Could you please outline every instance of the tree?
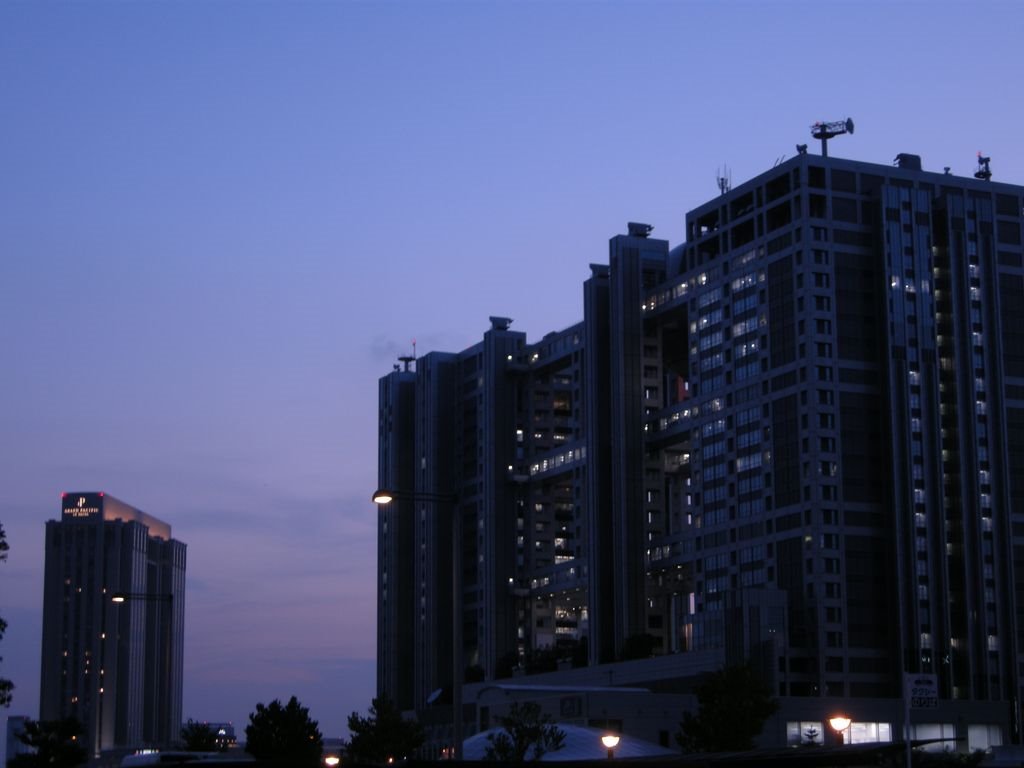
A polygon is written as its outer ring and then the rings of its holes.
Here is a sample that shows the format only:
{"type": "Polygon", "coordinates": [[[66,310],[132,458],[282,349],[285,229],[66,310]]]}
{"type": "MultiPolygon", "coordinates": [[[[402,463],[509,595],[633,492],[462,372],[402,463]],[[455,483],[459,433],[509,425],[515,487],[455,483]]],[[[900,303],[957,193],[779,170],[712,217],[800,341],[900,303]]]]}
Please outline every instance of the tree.
{"type": "Polygon", "coordinates": [[[779,703],[772,695],[771,689],[761,680],[751,665],[747,663],[724,668],[709,675],[697,688],[698,710],[696,715],[685,713],[675,740],[687,751],[696,752],[743,751],[754,748],[754,740],[762,731],[765,721],[778,710],[779,703]]]}
{"type": "Polygon", "coordinates": [[[509,763],[524,763],[527,759],[538,762],[546,753],[560,750],[564,743],[565,733],[553,723],[550,715],[542,715],[540,705],[534,702],[516,703],[512,704],[508,716],[496,718],[504,730],[489,735],[484,759],[509,763]]]}
{"type": "Polygon", "coordinates": [[[287,759],[290,765],[301,766],[318,766],[322,753],[322,735],[318,728],[318,723],[310,718],[308,709],[302,706],[293,695],[287,705],[282,706],[281,702],[275,699],[268,706],[258,702],[255,712],[249,714],[250,723],[246,726],[246,751],[258,759],[287,759]]]}
{"type": "Polygon", "coordinates": [[[57,721],[40,721],[26,720],[22,733],[18,734],[18,739],[24,744],[34,749],[35,753],[25,753],[17,755],[7,763],[9,768],[33,768],[37,766],[48,768],[74,768],[85,763],[88,756],[85,749],[78,740],[83,728],[77,719],[70,717],[57,721]]]}
{"type": "Polygon", "coordinates": [[[348,716],[348,723],[351,739],[345,747],[350,761],[358,763],[383,764],[390,758],[403,758],[412,756],[425,740],[423,728],[418,722],[404,718],[391,700],[386,697],[373,698],[368,717],[362,717],[355,711],[348,716]]]}
{"type": "MultiPolygon", "coordinates": [[[[14,688],[14,684],[11,680],[4,678],[0,678],[0,706],[5,707],[9,707],[12,700],[12,693],[14,688]]],[[[6,561],[9,546],[6,540],[6,535],[1,523],[0,526],[0,562],[6,561]]],[[[7,622],[0,616],[0,640],[4,636],[7,626],[7,622]]]]}
{"type": "Polygon", "coordinates": [[[589,653],[589,649],[587,637],[583,636],[571,646],[571,658],[573,668],[586,667],[588,663],[589,653]]]}
{"type": "Polygon", "coordinates": [[[504,678],[512,677],[520,662],[519,656],[517,651],[511,650],[498,659],[496,664],[495,677],[499,679],[504,678]]]}
{"type": "Polygon", "coordinates": [[[934,752],[919,750],[914,750],[912,756],[912,768],[976,768],[982,764],[986,756],[985,752],[981,750],[975,750],[969,753],[962,753],[953,751],[947,746],[942,752],[934,752]]]}
{"type": "Polygon", "coordinates": [[[220,747],[216,731],[207,723],[202,723],[189,719],[182,728],[180,734],[186,750],[200,752],[217,751],[220,747]]]}
{"type": "Polygon", "coordinates": [[[559,657],[555,650],[546,647],[531,650],[527,652],[525,660],[525,670],[528,675],[557,671],[559,657]]]}
{"type": "Polygon", "coordinates": [[[627,637],[624,642],[621,651],[620,656],[623,661],[649,658],[654,654],[654,650],[659,640],[655,636],[645,633],[639,633],[627,637]]]}

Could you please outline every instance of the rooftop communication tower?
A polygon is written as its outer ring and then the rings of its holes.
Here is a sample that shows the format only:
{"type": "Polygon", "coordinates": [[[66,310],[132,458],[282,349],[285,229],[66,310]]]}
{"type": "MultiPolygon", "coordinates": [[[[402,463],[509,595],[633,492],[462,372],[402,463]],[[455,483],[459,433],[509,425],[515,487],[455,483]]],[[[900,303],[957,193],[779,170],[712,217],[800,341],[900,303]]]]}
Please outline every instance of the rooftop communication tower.
{"type": "Polygon", "coordinates": [[[827,141],[835,136],[847,133],[854,134],[854,122],[849,118],[844,121],[826,122],[817,122],[811,126],[811,131],[812,137],[821,140],[822,156],[827,157],[827,141]]]}
{"type": "Polygon", "coordinates": [[[978,167],[974,174],[975,178],[982,180],[990,180],[992,174],[990,168],[991,157],[983,156],[980,151],[977,153],[978,167]]]}

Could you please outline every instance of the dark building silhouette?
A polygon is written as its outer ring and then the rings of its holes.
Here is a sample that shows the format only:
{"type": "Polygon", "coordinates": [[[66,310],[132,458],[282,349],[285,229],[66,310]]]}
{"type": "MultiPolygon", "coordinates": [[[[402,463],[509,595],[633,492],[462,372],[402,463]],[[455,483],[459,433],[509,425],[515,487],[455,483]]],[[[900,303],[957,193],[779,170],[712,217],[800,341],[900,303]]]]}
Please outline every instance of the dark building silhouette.
{"type": "Polygon", "coordinates": [[[107,749],[167,745],[179,738],[182,706],[183,633],[186,545],[171,538],[171,526],[104,493],[67,493],[62,496],[62,519],[47,522],[46,531],[40,720],[53,720],[74,715],[84,726],[86,748],[91,756],[107,749]]]}
{"type": "MultiPolygon", "coordinates": [[[[378,687],[405,707],[427,713],[430,694],[451,684],[451,516],[461,516],[463,653],[470,680],[549,670],[571,659],[605,673],[638,654],[659,657],[657,679],[630,678],[663,692],[688,690],[693,654],[714,651],[717,664],[751,660],[769,682],[784,706],[763,737],[767,743],[799,742],[840,706],[854,719],[848,740],[901,739],[907,676],[935,685],[912,709],[913,736],[959,738],[972,747],[1019,741],[1024,599],[1024,259],[1022,255],[1022,187],[922,170],[919,157],[901,153],[892,167],[803,153],[686,214],[687,241],[674,248],[637,223],[611,240],[608,265],[594,265],[583,289],[584,322],[531,343],[496,317],[480,343],[458,353],[433,352],[380,380],[380,483],[419,494],[455,494],[457,502],[398,501],[380,514],[378,687]],[[662,657],[674,655],[689,670],[674,680],[662,657]]],[[[467,724],[482,719],[467,700],[467,724]]]]}

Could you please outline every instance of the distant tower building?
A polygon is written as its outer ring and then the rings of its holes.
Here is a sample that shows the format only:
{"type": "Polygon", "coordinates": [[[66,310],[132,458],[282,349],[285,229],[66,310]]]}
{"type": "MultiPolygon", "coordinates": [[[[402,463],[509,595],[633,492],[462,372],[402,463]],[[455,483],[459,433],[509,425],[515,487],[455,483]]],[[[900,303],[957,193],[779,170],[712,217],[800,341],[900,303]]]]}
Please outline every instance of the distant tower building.
{"type": "Polygon", "coordinates": [[[84,726],[84,745],[91,756],[112,748],[168,744],[177,738],[181,727],[184,599],[186,545],[171,538],[171,526],[103,493],[64,493],[61,521],[47,521],[44,594],[40,720],[54,720],[74,715],[84,726]]]}

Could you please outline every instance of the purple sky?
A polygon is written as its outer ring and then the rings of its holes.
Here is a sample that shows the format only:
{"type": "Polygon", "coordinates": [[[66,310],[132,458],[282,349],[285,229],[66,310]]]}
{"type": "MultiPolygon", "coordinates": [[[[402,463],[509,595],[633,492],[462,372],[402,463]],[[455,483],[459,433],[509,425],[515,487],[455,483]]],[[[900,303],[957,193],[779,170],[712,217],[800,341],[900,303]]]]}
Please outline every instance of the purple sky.
{"type": "Polygon", "coordinates": [[[1024,183],[1019,33],[1024,27],[1024,4],[1013,2],[562,2],[9,2],[0,3],[0,475],[6,490],[0,513],[12,551],[0,570],[0,612],[11,624],[0,646],[0,672],[18,685],[10,713],[37,716],[44,521],[58,516],[60,491],[102,490],[167,521],[188,546],[185,717],[233,721],[241,733],[256,702],[297,695],[328,735],[344,735],[347,714],[366,710],[374,691],[375,553],[376,385],[400,353],[462,349],[480,338],[490,314],[510,316],[531,340],[582,319],[581,284],[629,220],[653,223],[658,237],[682,241],[685,211],[716,195],[715,175],[726,165],[737,184],[793,154],[815,121],[855,118],[856,134],[833,140],[830,154],[889,164],[898,152],[920,153],[927,169],[971,175],[979,149],[991,156],[994,179],[1024,183]]]}

